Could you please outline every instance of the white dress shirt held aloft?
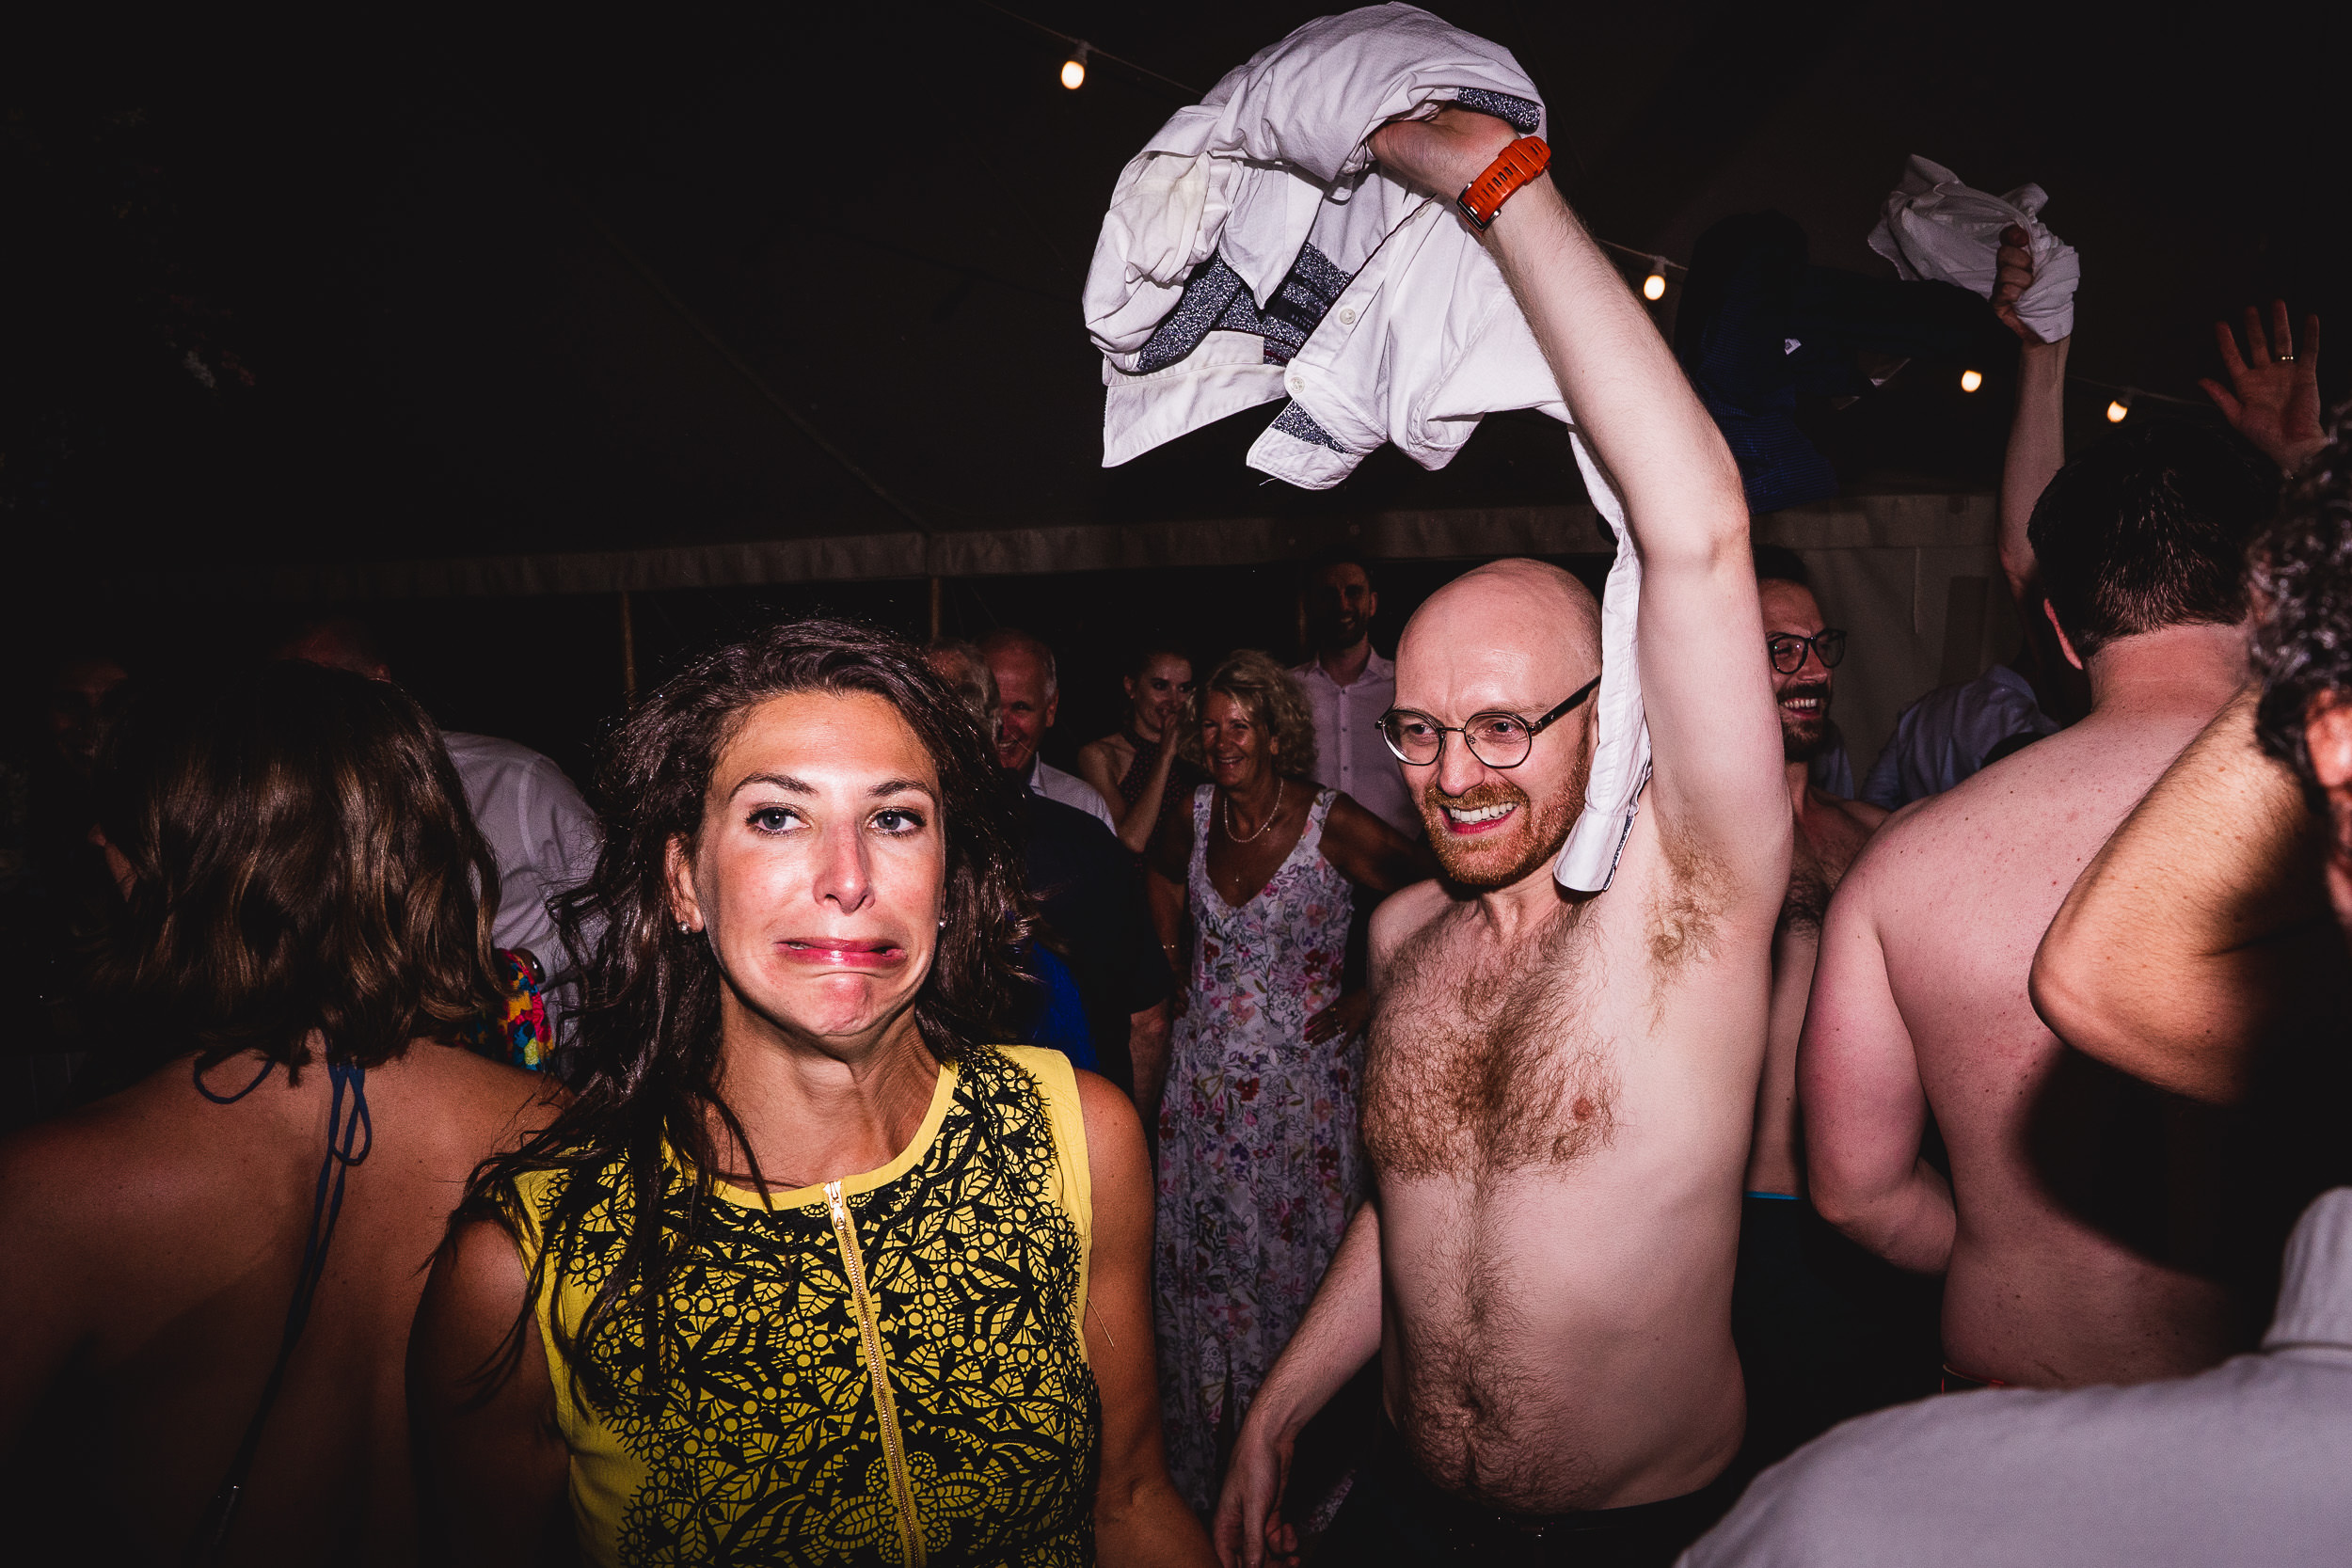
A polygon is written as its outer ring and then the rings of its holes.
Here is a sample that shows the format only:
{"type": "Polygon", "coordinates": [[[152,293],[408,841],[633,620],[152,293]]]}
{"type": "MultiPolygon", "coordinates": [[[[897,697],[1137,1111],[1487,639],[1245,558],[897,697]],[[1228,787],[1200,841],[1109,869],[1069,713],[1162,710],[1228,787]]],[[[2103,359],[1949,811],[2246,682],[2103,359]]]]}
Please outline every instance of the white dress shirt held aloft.
{"type": "Polygon", "coordinates": [[[1293,669],[1312,712],[1317,747],[1316,780],[1320,785],[1340,791],[1409,838],[1421,838],[1424,826],[1403,777],[1402,767],[1378,732],[1378,720],[1394,705],[1395,680],[1393,662],[1372,651],[1365,666],[1352,684],[1343,687],[1331,677],[1317,659],[1293,669]]]}

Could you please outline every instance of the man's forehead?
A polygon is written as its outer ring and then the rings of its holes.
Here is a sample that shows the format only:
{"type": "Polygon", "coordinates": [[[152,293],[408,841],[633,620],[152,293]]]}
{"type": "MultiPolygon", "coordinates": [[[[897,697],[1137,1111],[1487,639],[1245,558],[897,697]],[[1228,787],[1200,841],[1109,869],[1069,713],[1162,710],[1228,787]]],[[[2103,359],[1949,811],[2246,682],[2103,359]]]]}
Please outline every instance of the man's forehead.
{"type": "Polygon", "coordinates": [[[1780,579],[1767,578],[1758,583],[1759,602],[1767,632],[1791,630],[1808,633],[1820,629],[1823,622],[1817,598],[1806,586],[1780,579]]]}
{"type": "Polygon", "coordinates": [[[990,651],[987,658],[999,682],[1042,680],[1043,663],[1030,649],[1019,647],[1005,647],[990,651]]]}
{"type": "Polygon", "coordinates": [[[1533,713],[1550,707],[1598,671],[1598,661],[1590,650],[1579,648],[1573,637],[1563,631],[1547,638],[1521,641],[1423,640],[1402,646],[1396,665],[1397,705],[1444,713],[1497,708],[1533,713]]]}
{"type": "Polygon", "coordinates": [[[1549,708],[1600,671],[1598,608],[1589,590],[1559,568],[1532,561],[1506,561],[1475,569],[1434,594],[1406,626],[1396,660],[1399,705],[1468,711],[1491,705],[1516,709],[1531,703],[1549,708]]]}

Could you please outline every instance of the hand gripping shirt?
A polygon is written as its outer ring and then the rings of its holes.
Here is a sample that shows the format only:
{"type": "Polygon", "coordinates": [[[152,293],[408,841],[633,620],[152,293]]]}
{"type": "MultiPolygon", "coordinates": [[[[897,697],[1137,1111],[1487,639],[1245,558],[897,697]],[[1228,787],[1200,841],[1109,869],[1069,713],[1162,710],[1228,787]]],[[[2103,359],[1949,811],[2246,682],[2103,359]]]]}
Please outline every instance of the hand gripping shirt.
{"type": "MultiPolygon", "coordinates": [[[[995,1046],[942,1067],[925,1120],[908,1148],[881,1169],[771,1197],[721,1184],[691,1252],[672,1268],[658,1350],[662,1377],[648,1389],[643,1316],[614,1314],[573,1352],[593,1361],[622,1392],[611,1409],[593,1404],[551,1332],[555,1318],[575,1330],[618,1256],[631,1207],[624,1159],[588,1174],[539,1173],[516,1180],[527,1265],[532,1263],[567,1182],[595,1184],[575,1237],[550,1254],[534,1306],[555,1390],[558,1424],[571,1451],[569,1496],[582,1555],[602,1565],[716,1562],[902,1568],[939,1563],[1070,1568],[1093,1561],[1092,1514],[1101,1434],[1100,1395],[1082,1346],[1092,1210],[1075,1075],[1056,1052],[995,1046]]],[[[671,1232],[686,1227],[693,1182],[675,1159],[666,1169],[662,1224],[671,1232]]]]}
{"type": "Polygon", "coordinates": [[[1504,119],[1522,134],[1542,134],[1545,110],[1531,80],[1507,51],[1409,5],[1389,3],[1312,21],[1227,74],[1200,104],[1178,111],[1121,172],[1101,232],[1084,294],[1088,327],[1104,357],[1105,467],[1251,405],[1289,399],[1249,451],[1249,466],[1305,488],[1333,487],[1386,441],[1432,470],[1448,464],[1489,411],[1534,407],[1567,424],[1589,495],[1620,543],[1604,598],[1599,729],[1584,809],[1554,870],[1563,885],[1590,891],[1607,887],[1648,774],[1648,745],[1632,648],[1640,571],[1614,488],[1588,452],[1550,370],[1494,261],[1452,206],[1388,177],[1371,159],[1369,136],[1389,120],[1430,117],[1450,103],[1504,119]]]}

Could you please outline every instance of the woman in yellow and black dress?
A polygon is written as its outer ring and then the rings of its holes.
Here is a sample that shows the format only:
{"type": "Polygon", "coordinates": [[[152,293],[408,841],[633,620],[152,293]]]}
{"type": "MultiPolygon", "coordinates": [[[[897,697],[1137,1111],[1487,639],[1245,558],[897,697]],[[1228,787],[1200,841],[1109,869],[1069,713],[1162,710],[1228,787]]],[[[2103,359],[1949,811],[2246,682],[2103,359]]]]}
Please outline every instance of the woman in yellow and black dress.
{"type": "Polygon", "coordinates": [[[546,1135],[484,1171],[434,1268],[411,1352],[429,1511],[456,1561],[527,1562],[564,1513],[581,1554],[595,1563],[1036,1564],[1212,1562],[1205,1538],[1167,1481],[1155,1400],[1149,1283],[1151,1182],[1136,1114],[1116,1089],[1050,1052],[999,1045],[1028,921],[1009,810],[977,726],[910,647],[853,625],[809,621],[773,628],[691,665],[634,713],[616,736],[604,791],[613,807],[596,877],[564,911],[576,929],[600,930],[580,1020],[585,1085],[546,1135]]]}

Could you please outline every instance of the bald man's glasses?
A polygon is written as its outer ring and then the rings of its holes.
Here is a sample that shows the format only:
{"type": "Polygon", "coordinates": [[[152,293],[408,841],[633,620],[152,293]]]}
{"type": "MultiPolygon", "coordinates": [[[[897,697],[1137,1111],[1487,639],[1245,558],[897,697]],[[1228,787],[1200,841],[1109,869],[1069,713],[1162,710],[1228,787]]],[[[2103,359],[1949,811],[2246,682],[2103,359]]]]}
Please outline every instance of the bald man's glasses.
{"type": "Polygon", "coordinates": [[[1597,688],[1601,677],[1597,675],[1552,709],[1534,721],[1502,710],[1475,713],[1460,726],[1444,726],[1429,716],[1413,710],[1391,709],[1377,721],[1380,734],[1393,754],[1409,766],[1425,766],[1440,760],[1446,734],[1461,734],[1471,755],[1486,767],[1500,770],[1516,768],[1526,760],[1535,736],[1581,705],[1597,688]]]}
{"type": "Polygon", "coordinates": [[[1773,670],[1785,674],[1796,673],[1803,666],[1809,647],[1825,669],[1834,669],[1841,662],[1847,648],[1848,632],[1838,628],[1826,628],[1810,637],[1788,633],[1771,634],[1766,641],[1773,670]]]}

